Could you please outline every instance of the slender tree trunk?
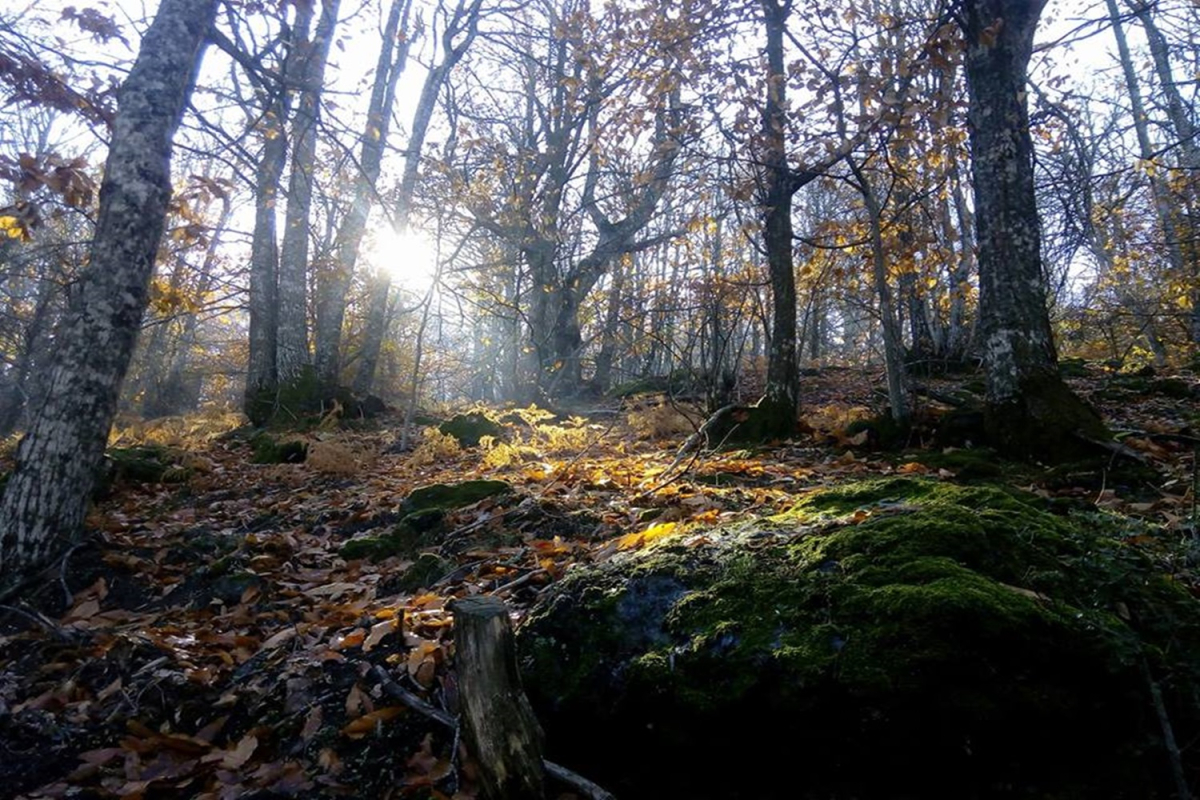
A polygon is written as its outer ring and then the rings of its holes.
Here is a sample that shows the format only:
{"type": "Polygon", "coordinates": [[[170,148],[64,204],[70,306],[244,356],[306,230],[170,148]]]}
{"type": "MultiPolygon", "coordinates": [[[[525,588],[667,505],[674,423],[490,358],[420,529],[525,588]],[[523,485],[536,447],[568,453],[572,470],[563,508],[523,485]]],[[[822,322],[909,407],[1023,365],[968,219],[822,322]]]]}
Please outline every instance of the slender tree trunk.
{"type": "MultiPolygon", "coordinates": [[[[309,226],[314,176],[320,104],[328,53],[337,19],[339,0],[323,0],[321,16],[311,40],[304,43],[299,61],[302,84],[293,123],[293,143],[284,233],[280,252],[276,349],[278,379],[281,384],[295,382],[311,366],[308,338],[308,310],[309,226]]],[[[312,5],[303,3],[297,5],[304,15],[311,15],[312,5]]]]}
{"type": "Polygon", "coordinates": [[[0,583],[13,583],[80,532],[142,316],[170,197],[170,160],[172,141],[193,83],[206,32],[215,19],[216,0],[164,0],[145,36],[136,61],[121,90],[100,197],[100,209],[87,270],[57,336],[48,391],[17,451],[16,464],[0,504],[0,583]]]}
{"type": "MultiPolygon", "coordinates": [[[[1138,142],[1139,156],[1147,163],[1155,158],[1155,148],[1150,139],[1149,118],[1143,101],[1140,82],[1126,36],[1121,14],[1114,0],[1106,0],[1107,7],[1129,97],[1135,133],[1138,142]]],[[[1151,195],[1162,236],[1168,262],[1174,274],[1181,277],[1189,274],[1195,279],[1196,265],[1187,266],[1179,233],[1180,214],[1170,191],[1156,171],[1151,170],[1148,176],[1151,195]]],[[[1193,341],[1200,341],[1200,306],[1194,293],[1193,298],[1193,341]]],[[[1146,29],[1148,39],[1153,43],[1156,38],[1151,32],[1158,33],[1147,11],[1138,15],[1146,29]]],[[[1170,66],[1160,34],[1157,38],[1160,42],[1161,53],[1163,65],[1170,80],[1170,66]]],[[[1190,121],[1180,108],[1178,115],[1186,130],[1190,131],[1190,121]]],[[[1159,55],[1154,55],[1156,66],[1160,63],[1159,55]]],[[[1173,123],[1177,115],[1172,114],[1173,123]]],[[[1195,291],[1200,292],[1200,286],[1195,291]]]]}
{"type": "Polygon", "coordinates": [[[764,413],[764,435],[789,437],[794,431],[799,407],[799,370],[796,340],[797,299],[794,274],[792,210],[794,183],[786,152],[787,112],[786,84],[788,79],[784,61],[784,39],[790,3],[782,0],[761,0],[767,38],[768,77],[763,124],[765,185],[762,201],[764,247],[766,251],[773,309],[765,393],[758,406],[764,413]]]}
{"type": "Polygon", "coordinates": [[[877,297],[884,347],[889,404],[891,417],[898,422],[905,423],[910,415],[909,391],[903,349],[901,326],[898,319],[889,281],[887,257],[883,239],[883,210],[868,177],[852,157],[848,161],[859,185],[867,212],[872,246],[872,274],[877,297]]]}
{"type": "Polygon", "coordinates": [[[1187,229],[1174,231],[1173,237],[1180,250],[1180,258],[1188,271],[1179,273],[1187,276],[1192,285],[1191,322],[1190,329],[1193,345],[1200,345],[1200,228],[1196,221],[1200,199],[1197,187],[1200,177],[1200,133],[1189,111],[1191,107],[1181,96],[1171,63],[1168,44],[1153,18],[1150,4],[1139,0],[1136,4],[1137,17],[1145,32],[1165,102],[1168,117],[1174,130],[1179,149],[1179,165],[1182,169],[1177,192],[1180,199],[1171,220],[1172,226],[1187,229]],[[1179,206],[1188,209],[1186,214],[1179,213],[1179,206]]]}
{"type": "Polygon", "coordinates": [[[407,20],[412,0],[393,0],[383,32],[383,43],[378,60],[365,129],[361,137],[360,157],[352,204],[338,232],[336,244],[336,256],[331,270],[318,274],[318,295],[316,304],[315,365],[318,379],[328,388],[338,385],[341,369],[340,350],[347,295],[373,202],[389,132],[396,87],[406,65],[410,39],[399,32],[407,30],[407,20]]]}
{"type": "Polygon", "coordinates": [[[30,374],[44,334],[50,329],[52,301],[58,288],[56,282],[43,277],[38,283],[37,296],[32,314],[23,332],[21,348],[16,357],[16,362],[10,372],[10,379],[0,392],[0,437],[5,437],[13,433],[28,407],[30,388],[30,374]]]}
{"type": "MultiPolygon", "coordinates": [[[[413,199],[418,185],[420,160],[429,126],[442,88],[450,73],[466,52],[476,35],[482,0],[460,0],[442,36],[443,60],[427,73],[412,123],[405,155],[405,166],[397,192],[393,222],[397,232],[407,232],[411,215],[413,199]]],[[[373,389],[378,362],[388,323],[390,277],[382,272],[372,281],[359,365],[353,385],[354,391],[366,395],[373,389]]]]}
{"type": "Polygon", "coordinates": [[[990,435],[1000,448],[1021,455],[1048,458],[1070,457],[1075,433],[1097,438],[1106,435],[1099,418],[1066,388],[1057,371],[1056,352],[1045,301],[1046,285],[1040,255],[1040,229],[1034,189],[1033,151],[1026,102],[1026,72],[1037,22],[1046,0],[978,0],[963,6],[970,130],[980,274],[980,310],[987,383],[987,416],[990,435]]]}
{"type": "Polygon", "coordinates": [[[278,298],[278,244],[276,214],[280,182],[287,155],[287,139],[283,131],[290,109],[289,93],[285,86],[275,88],[275,96],[263,118],[264,140],[256,172],[255,197],[255,214],[251,248],[249,295],[249,352],[247,380],[243,408],[253,422],[260,424],[269,417],[271,404],[266,396],[274,391],[277,383],[276,344],[278,298]]]}

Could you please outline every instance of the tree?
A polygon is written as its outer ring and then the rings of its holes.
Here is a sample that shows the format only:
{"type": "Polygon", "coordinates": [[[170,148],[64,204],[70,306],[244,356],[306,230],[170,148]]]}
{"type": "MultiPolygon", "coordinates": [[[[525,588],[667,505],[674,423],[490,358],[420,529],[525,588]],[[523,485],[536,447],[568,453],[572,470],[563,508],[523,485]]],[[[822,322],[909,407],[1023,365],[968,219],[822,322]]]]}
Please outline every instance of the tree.
{"type": "Polygon", "coordinates": [[[338,385],[342,364],[340,357],[342,328],[345,316],[346,298],[373,203],[392,118],[392,110],[398,82],[406,67],[411,39],[408,23],[412,0],[392,0],[382,34],[382,42],[361,141],[359,157],[355,172],[353,198],[337,235],[336,253],[331,267],[318,272],[315,323],[315,366],[318,379],[327,391],[338,385]]]}
{"type": "Polygon", "coordinates": [[[965,69],[969,94],[969,116],[980,288],[980,324],[987,383],[986,423],[991,437],[1001,449],[1023,455],[1065,455],[1080,435],[1090,438],[1106,438],[1100,418],[1070,391],[1058,373],[1056,351],[1046,305],[1046,288],[1040,252],[1041,240],[1034,185],[1033,150],[1026,99],[1026,74],[1037,24],[1046,0],[977,0],[963,5],[959,22],[965,39],[965,69]]]}
{"type": "Polygon", "coordinates": [[[148,296],[148,290],[171,193],[170,160],[173,138],[191,90],[205,36],[214,19],[217,0],[164,0],[142,43],[136,62],[121,89],[100,196],[99,218],[91,250],[90,263],[57,335],[47,394],[18,448],[15,466],[0,502],[0,583],[13,582],[46,559],[51,552],[79,533],[115,411],[121,383],[127,370],[148,296]]]}
{"type": "MultiPolygon", "coordinates": [[[[308,338],[309,225],[316,160],[318,124],[325,71],[341,0],[323,0],[321,15],[311,38],[298,44],[298,74],[300,86],[291,132],[292,153],[284,232],[279,252],[277,308],[276,362],[277,378],[281,385],[305,381],[312,366],[308,338]]],[[[306,30],[311,16],[311,4],[300,3],[302,21],[297,22],[297,29],[306,30]]]]}
{"type": "MultiPolygon", "coordinates": [[[[418,182],[421,156],[439,96],[451,72],[466,53],[477,35],[483,0],[457,0],[453,10],[448,12],[439,4],[439,12],[445,13],[440,41],[442,60],[427,72],[413,118],[406,150],[404,171],[397,190],[392,224],[397,232],[407,232],[418,182]]],[[[353,386],[356,392],[365,394],[371,391],[375,382],[377,366],[389,319],[390,279],[385,272],[376,277],[371,288],[364,339],[361,349],[358,369],[353,386]]]]}

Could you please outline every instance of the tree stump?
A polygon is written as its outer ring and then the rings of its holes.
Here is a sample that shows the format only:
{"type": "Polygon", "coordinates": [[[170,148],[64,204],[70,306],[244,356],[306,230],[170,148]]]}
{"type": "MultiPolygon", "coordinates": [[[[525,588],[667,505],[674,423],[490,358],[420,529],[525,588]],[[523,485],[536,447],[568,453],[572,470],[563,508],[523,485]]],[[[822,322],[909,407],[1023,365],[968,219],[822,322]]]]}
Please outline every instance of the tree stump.
{"type": "Polygon", "coordinates": [[[514,636],[507,608],[503,602],[493,597],[472,597],[454,601],[450,607],[455,617],[455,644],[463,725],[466,743],[478,761],[483,795],[491,800],[544,800],[543,736],[541,729],[522,688],[516,664],[514,636]]]}

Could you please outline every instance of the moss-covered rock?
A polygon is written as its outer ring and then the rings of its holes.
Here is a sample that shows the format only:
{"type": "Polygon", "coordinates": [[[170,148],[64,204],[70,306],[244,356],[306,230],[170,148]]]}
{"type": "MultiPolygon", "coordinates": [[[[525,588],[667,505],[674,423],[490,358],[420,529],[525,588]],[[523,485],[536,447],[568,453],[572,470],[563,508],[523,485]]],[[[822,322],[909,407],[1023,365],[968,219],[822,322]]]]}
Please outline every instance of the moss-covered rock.
{"type": "Polygon", "coordinates": [[[429,508],[406,515],[392,530],[380,535],[363,536],[346,542],[338,553],[347,560],[364,559],[380,561],[390,557],[415,558],[421,549],[437,545],[437,537],[442,531],[446,513],[442,508],[429,508]]]}
{"type": "MultiPolygon", "coordinates": [[[[1046,512],[1035,498],[986,488],[896,478],[812,494],[783,516],[672,540],[571,574],[543,598],[519,632],[523,679],[547,730],[552,755],[609,784],[621,797],[1169,797],[1170,767],[1142,668],[1147,665],[1163,691],[1177,739],[1191,740],[1200,733],[1200,603],[1166,577],[1152,560],[1122,538],[1119,518],[1066,518],[1046,512]],[[611,759],[612,742],[621,742],[621,759],[611,759]],[[741,758],[754,760],[754,769],[737,768],[741,758]]],[[[1188,752],[1189,769],[1200,769],[1200,756],[1188,752]]]]}
{"type": "Polygon", "coordinates": [[[415,592],[423,588],[430,588],[439,580],[455,569],[454,563],[433,553],[422,553],[411,566],[398,575],[386,577],[381,583],[381,590],[386,593],[405,592],[415,592]]]}
{"type": "Polygon", "coordinates": [[[504,434],[504,428],[499,424],[481,412],[473,412],[466,414],[460,414],[440,424],[437,429],[443,434],[454,437],[462,447],[476,447],[484,436],[489,436],[500,439],[504,434]]]}
{"type": "Polygon", "coordinates": [[[453,484],[432,484],[415,490],[404,500],[403,507],[409,514],[430,509],[454,509],[467,506],[487,498],[511,492],[511,485],[505,481],[493,480],[471,480],[453,484]]]}
{"type": "Polygon", "coordinates": [[[183,453],[160,445],[142,445],[142,446],[110,448],[106,451],[102,469],[98,477],[93,493],[96,498],[107,497],[117,486],[155,483],[183,483],[191,477],[192,471],[182,464],[183,453]]]}
{"type": "Polygon", "coordinates": [[[914,455],[915,460],[935,470],[948,470],[960,481],[976,481],[994,479],[1003,475],[1006,462],[989,448],[955,447],[948,447],[937,451],[919,451],[914,455]]]}
{"type": "Polygon", "coordinates": [[[307,444],[298,440],[281,441],[265,431],[260,431],[250,438],[249,443],[253,451],[252,463],[261,464],[302,463],[307,459],[307,444]]]}

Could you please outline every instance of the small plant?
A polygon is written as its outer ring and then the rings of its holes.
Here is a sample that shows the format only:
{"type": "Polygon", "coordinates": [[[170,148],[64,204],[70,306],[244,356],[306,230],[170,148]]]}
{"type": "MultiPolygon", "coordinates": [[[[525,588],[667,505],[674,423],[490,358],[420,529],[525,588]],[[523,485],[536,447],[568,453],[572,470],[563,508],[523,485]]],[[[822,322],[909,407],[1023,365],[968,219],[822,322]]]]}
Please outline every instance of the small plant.
{"type": "Polygon", "coordinates": [[[435,429],[426,429],[420,443],[413,452],[411,459],[411,463],[418,466],[433,465],[444,461],[459,458],[462,454],[462,447],[454,436],[442,433],[435,429]]]}

